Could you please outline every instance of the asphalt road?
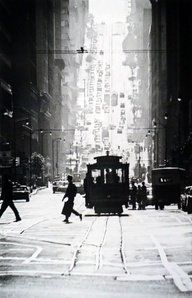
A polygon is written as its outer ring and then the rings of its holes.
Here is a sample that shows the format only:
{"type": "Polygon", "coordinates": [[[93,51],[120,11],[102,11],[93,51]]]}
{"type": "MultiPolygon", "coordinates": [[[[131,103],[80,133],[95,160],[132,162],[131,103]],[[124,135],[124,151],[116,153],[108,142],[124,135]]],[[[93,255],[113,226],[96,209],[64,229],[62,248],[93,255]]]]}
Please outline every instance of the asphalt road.
{"type": "Polygon", "coordinates": [[[32,196],[30,202],[15,202],[22,218],[21,222],[13,222],[14,216],[11,210],[7,210],[0,220],[0,297],[106,297],[191,297],[192,293],[192,216],[180,211],[174,206],[167,207],[162,211],[149,207],[145,210],[137,210],[125,209],[122,216],[96,216],[93,211],[84,207],[84,199],[78,194],[76,201],[75,209],[83,213],[83,220],[81,221],[73,214],[70,219],[71,224],[65,224],[61,212],[63,204],[62,199],[62,194],[52,194],[51,189],[45,189],[32,196]]]}

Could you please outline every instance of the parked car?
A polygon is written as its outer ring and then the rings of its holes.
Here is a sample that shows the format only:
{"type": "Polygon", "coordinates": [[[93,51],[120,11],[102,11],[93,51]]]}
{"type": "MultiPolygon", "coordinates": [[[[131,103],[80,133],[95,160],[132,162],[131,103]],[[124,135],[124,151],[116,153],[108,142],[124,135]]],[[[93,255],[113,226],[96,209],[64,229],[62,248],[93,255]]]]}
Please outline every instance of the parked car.
{"type": "Polygon", "coordinates": [[[182,210],[188,212],[188,213],[192,213],[192,186],[187,186],[183,189],[185,190],[181,193],[181,206],[182,210]]]}
{"type": "Polygon", "coordinates": [[[29,202],[30,198],[30,192],[29,188],[25,185],[21,185],[17,184],[19,185],[13,185],[13,200],[26,200],[26,202],[29,202]]]}
{"type": "Polygon", "coordinates": [[[58,180],[60,181],[54,181],[53,183],[52,190],[53,188],[53,193],[58,192],[65,192],[68,186],[68,181],[58,180]]]}

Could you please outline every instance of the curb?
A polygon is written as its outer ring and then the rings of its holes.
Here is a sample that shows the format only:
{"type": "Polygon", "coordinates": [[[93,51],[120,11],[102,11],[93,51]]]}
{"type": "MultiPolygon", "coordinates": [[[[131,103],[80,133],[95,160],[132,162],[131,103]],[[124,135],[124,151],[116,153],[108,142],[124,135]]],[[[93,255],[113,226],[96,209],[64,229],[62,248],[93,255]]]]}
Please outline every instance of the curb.
{"type": "Polygon", "coordinates": [[[48,188],[45,186],[41,187],[40,187],[34,190],[30,195],[31,196],[36,195],[40,190],[48,188]]]}

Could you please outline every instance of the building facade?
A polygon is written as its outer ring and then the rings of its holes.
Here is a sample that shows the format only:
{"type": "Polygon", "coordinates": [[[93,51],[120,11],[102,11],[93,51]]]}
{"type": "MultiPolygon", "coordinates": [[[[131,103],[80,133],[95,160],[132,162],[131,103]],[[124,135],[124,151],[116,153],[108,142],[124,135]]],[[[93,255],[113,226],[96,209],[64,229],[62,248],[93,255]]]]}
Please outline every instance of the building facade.
{"type": "Polygon", "coordinates": [[[166,0],[155,1],[151,0],[152,8],[152,21],[151,40],[152,50],[151,54],[152,76],[152,116],[156,122],[157,131],[155,145],[155,150],[157,165],[165,164],[181,166],[187,169],[189,181],[191,182],[192,173],[191,152],[192,147],[191,134],[192,119],[191,100],[192,96],[191,75],[192,68],[191,49],[191,18],[190,13],[192,6],[191,1],[185,0],[184,1],[178,0],[164,1],[166,0]]]}
{"type": "MultiPolygon", "coordinates": [[[[9,143],[11,151],[11,156],[10,161],[12,170],[16,179],[29,180],[31,173],[30,164],[32,152],[36,152],[42,155],[46,159],[49,166],[48,172],[43,174],[51,175],[50,164],[57,169],[58,165],[54,163],[55,146],[54,141],[60,140],[65,129],[73,126],[74,120],[74,111],[72,108],[76,100],[78,67],[81,62],[79,55],[67,55],[63,50],[77,49],[83,45],[83,37],[85,24],[88,11],[88,1],[83,1],[51,0],[44,0],[40,1],[34,0],[25,1],[19,0],[14,1],[2,0],[0,3],[0,22],[1,28],[0,35],[1,41],[0,45],[1,49],[0,62],[0,140],[1,144],[9,143]],[[78,35],[75,33],[80,27],[81,29],[78,35]],[[70,88],[65,88],[66,83],[70,88]]],[[[1,164],[2,166],[2,160],[0,155],[1,164]]]]}

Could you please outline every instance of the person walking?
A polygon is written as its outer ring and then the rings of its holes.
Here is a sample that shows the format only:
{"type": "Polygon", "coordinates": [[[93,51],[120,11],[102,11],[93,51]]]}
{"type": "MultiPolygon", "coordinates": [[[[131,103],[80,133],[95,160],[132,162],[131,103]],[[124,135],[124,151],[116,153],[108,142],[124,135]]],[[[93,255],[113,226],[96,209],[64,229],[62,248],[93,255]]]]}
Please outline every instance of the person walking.
{"type": "Polygon", "coordinates": [[[145,210],[147,197],[147,189],[145,183],[146,182],[142,182],[142,188],[141,186],[142,196],[142,209],[145,210]]]}
{"type": "Polygon", "coordinates": [[[90,201],[89,190],[90,190],[90,186],[94,184],[93,179],[92,175],[91,177],[87,172],[86,174],[86,178],[85,176],[83,184],[85,195],[85,205],[87,208],[91,208],[93,207],[90,201]]]}
{"type": "Polygon", "coordinates": [[[132,181],[131,184],[132,185],[131,190],[131,198],[132,210],[135,210],[136,209],[136,205],[137,193],[137,187],[135,185],[134,181],[132,181]]]}
{"type": "Polygon", "coordinates": [[[137,194],[137,200],[138,206],[138,210],[141,210],[142,208],[142,192],[141,185],[138,185],[137,194]]]}
{"type": "Polygon", "coordinates": [[[14,213],[16,218],[15,221],[16,222],[21,220],[21,218],[18,211],[13,202],[13,188],[11,180],[9,179],[7,175],[6,175],[2,177],[2,190],[1,197],[3,201],[2,206],[1,204],[0,214],[0,218],[7,208],[8,207],[10,207],[14,213]]]}
{"type": "Polygon", "coordinates": [[[64,204],[62,211],[62,214],[65,215],[65,219],[64,222],[69,223],[69,218],[71,215],[71,213],[76,214],[74,215],[79,216],[80,220],[82,220],[82,214],[78,213],[77,211],[73,209],[74,204],[74,200],[77,193],[77,188],[73,182],[73,177],[69,175],[67,177],[68,182],[68,186],[66,190],[66,192],[62,200],[63,202],[65,198],[69,198],[68,199],[64,204]]]}

